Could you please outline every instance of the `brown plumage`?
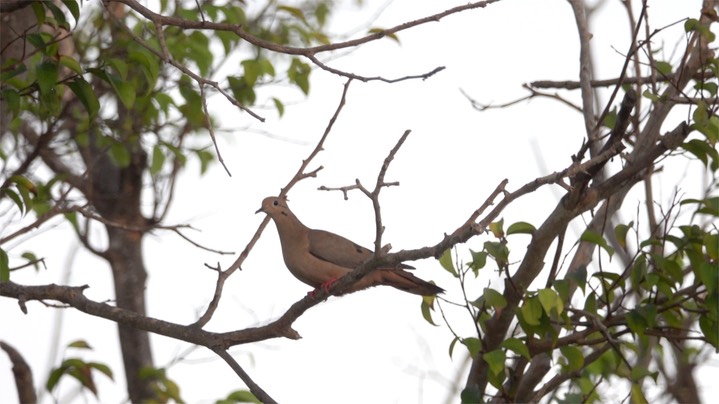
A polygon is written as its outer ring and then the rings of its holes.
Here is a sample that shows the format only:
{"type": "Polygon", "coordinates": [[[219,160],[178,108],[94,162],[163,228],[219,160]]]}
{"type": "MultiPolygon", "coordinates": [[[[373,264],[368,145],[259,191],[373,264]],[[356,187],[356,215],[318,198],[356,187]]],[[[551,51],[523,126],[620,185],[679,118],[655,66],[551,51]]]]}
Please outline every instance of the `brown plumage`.
{"type": "MultiPolygon", "coordinates": [[[[299,280],[315,288],[327,286],[372,257],[374,253],[368,249],[358,245],[343,237],[327,231],[310,229],[300,222],[287,206],[286,200],[276,197],[266,197],[262,203],[262,207],[256,212],[263,212],[269,215],[275,223],[279,234],[284,261],[291,273],[299,280]]],[[[368,274],[343,293],[350,293],[377,285],[387,285],[416,295],[435,295],[445,291],[441,288],[419,278],[404,270],[414,268],[403,263],[394,268],[381,268],[368,274]]]]}

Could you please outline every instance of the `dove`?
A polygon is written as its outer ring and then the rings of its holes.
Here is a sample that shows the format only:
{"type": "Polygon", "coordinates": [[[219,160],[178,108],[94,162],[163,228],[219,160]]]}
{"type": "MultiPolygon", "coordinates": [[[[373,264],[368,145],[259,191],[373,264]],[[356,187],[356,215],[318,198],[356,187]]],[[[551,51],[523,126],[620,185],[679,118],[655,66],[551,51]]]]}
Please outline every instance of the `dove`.
{"type": "MultiPolygon", "coordinates": [[[[374,252],[341,236],[327,231],[308,228],[294,215],[287,205],[286,199],[278,197],[268,197],[263,200],[261,207],[256,213],[264,212],[274,221],[279,235],[284,262],[291,273],[299,280],[315,289],[322,288],[326,290],[338,279],[374,256],[374,252]]],[[[396,267],[380,268],[366,275],[340,294],[345,294],[380,285],[387,285],[412,294],[427,296],[443,293],[444,289],[417,277],[405,270],[415,268],[399,263],[396,267]]]]}

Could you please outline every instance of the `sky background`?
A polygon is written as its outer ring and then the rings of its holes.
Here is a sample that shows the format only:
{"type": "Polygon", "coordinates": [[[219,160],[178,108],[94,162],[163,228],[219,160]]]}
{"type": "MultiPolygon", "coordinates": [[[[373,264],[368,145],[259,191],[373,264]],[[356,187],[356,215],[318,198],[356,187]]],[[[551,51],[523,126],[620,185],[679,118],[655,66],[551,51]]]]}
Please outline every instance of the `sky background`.
{"type": "MultiPolygon", "coordinates": [[[[364,76],[393,78],[424,73],[442,65],[447,68],[427,81],[411,80],[394,84],[353,82],[347,95],[347,102],[323,149],[308,169],[324,166],[318,177],[299,182],[289,194],[291,209],[307,226],[332,231],[371,248],[375,231],[371,201],[356,191],[345,202],[340,192],[317,191],[318,186],[336,187],[353,184],[356,178],[372,187],[384,158],[405,130],[413,131],[387,172],[386,181],[399,181],[401,186],[383,189],[381,199],[385,231],[382,242],[392,244],[395,251],[432,245],[461,225],[503,179],[508,178],[510,191],[535,178],[566,168],[585,134],[582,115],[551,99],[535,99],[509,108],[477,112],[460,90],[482,103],[504,103],[527,95],[521,84],[536,80],[576,80],[578,76],[578,41],[572,12],[566,0],[505,0],[486,8],[465,12],[400,33],[400,45],[389,39],[373,42],[329,62],[330,66],[364,76]]],[[[267,96],[282,94],[288,105],[283,119],[272,109],[256,109],[268,121],[260,123],[230,107],[221,97],[212,97],[209,108],[228,132],[218,140],[231,177],[217,164],[200,178],[198,164],[192,160],[179,182],[167,225],[189,223],[201,231],[188,233],[195,241],[215,249],[236,252],[230,256],[220,256],[195,248],[173,234],[160,232],[148,236],[145,245],[149,276],[147,291],[149,316],[184,324],[194,322],[212,297],[216,277],[204,264],[230,265],[250,239],[264,216],[254,214],[264,197],[278,194],[319,140],[339,101],[346,79],[315,69],[308,99],[292,89],[268,89],[267,96]]],[[[278,339],[231,348],[231,352],[255,381],[279,402],[348,403],[425,403],[456,402],[455,384],[463,385],[466,355],[458,345],[452,358],[447,354],[452,335],[446,326],[433,327],[420,316],[420,297],[381,287],[338,298],[334,297],[306,312],[293,326],[304,337],[298,341],[278,339]]],[[[100,403],[122,402],[125,393],[115,323],[67,310],[50,310],[35,302],[28,304],[30,315],[22,315],[14,300],[0,301],[0,337],[25,354],[35,373],[35,384],[43,384],[49,367],[60,363],[63,352],[52,353],[53,340],[63,345],[84,338],[95,350],[65,354],[109,364],[116,374],[114,383],[97,374],[100,403]]],[[[227,331],[265,324],[277,318],[311,289],[291,276],[284,265],[274,224],[269,225],[245,264],[226,284],[220,307],[207,330],[227,331]]],[[[17,283],[89,285],[85,296],[102,302],[113,297],[107,265],[80,251],[63,221],[55,220],[49,228],[35,233],[13,252],[32,250],[45,257],[48,269],[37,274],[26,271],[12,274],[17,283]]],[[[169,366],[168,376],[180,384],[182,395],[188,402],[211,402],[244,387],[228,366],[208,350],[152,334],[156,366],[169,366]]],[[[421,0],[367,1],[361,9],[349,0],[337,6],[328,31],[339,34],[353,33],[383,8],[373,26],[387,28],[465,3],[421,0]]],[[[591,26],[597,79],[617,76],[629,45],[629,27],[621,2],[608,0],[591,26]]],[[[561,188],[548,186],[512,204],[502,214],[506,224],[524,220],[539,226],[561,196],[561,188]]],[[[701,1],[652,0],[649,18],[652,27],[658,28],[697,14],[701,1]]],[[[416,274],[447,289],[447,298],[458,301],[459,284],[432,259],[414,262],[416,274]]],[[[691,195],[700,185],[702,171],[685,160],[667,168],[666,183],[685,176],[682,192],[691,195]]],[[[681,23],[654,41],[665,46],[663,60],[676,61],[675,47],[683,37],[681,23]]],[[[0,354],[0,403],[15,400],[7,357],[0,354]]],[[[469,336],[473,328],[466,313],[446,306],[448,318],[459,335],[469,336]]],[[[714,356],[699,380],[706,398],[719,393],[713,380],[719,363],[714,356]]],[[[501,286],[490,264],[473,285],[473,299],[488,285],[501,286]]],[[[511,257],[518,260],[530,238],[520,235],[510,238],[511,257]]],[[[477,237],[457,249],[461,259],[469,261],[468,247],[477,250],[488,237],[477,237]]],[[[673,188],[658,186],[657,203],[667,204],[675,193],[673,188]]],[[[631,214],[641,195],[634,193],[624,202],[631,214]]],[[[73,397],[72,383],[62,384],[59,397],[73,397]]],[[[95,401],[90,395],[76,397],[76,402],[95,401]]],[[[579,92],[564,94],[579,104],[579,92]]],[[[571,230],[581,232],[580,222],[571,230]]]]}

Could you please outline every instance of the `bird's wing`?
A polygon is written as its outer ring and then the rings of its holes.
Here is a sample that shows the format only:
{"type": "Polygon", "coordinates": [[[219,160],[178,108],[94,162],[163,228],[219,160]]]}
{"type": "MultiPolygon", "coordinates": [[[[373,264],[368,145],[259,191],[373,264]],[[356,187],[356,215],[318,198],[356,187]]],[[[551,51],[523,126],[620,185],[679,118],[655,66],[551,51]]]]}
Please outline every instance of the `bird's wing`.
{"type": "MultiPolygon", "coordinates": [[[[344,267],[353,269],[372,257],[374,253],[370,250],[355,243],[341,236],[327,231],[310,229],[308,234],[309,240],[309,249],[311,254],[321,259],[344,267]]],[[[396,269],[415,269],[405,264],[399,264],[396,269]]]]}

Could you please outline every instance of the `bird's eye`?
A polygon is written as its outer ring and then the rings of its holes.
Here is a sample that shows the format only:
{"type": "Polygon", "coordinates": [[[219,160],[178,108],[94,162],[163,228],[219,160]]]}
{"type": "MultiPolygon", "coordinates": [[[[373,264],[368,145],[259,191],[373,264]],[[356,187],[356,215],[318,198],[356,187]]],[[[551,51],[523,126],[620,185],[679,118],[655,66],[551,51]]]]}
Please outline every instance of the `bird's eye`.
{"type": "Polygon", "coordinates": [[[273,200],[273,206],[277,206],[279,205],[279,201],[277,200],[273,200]]]}

